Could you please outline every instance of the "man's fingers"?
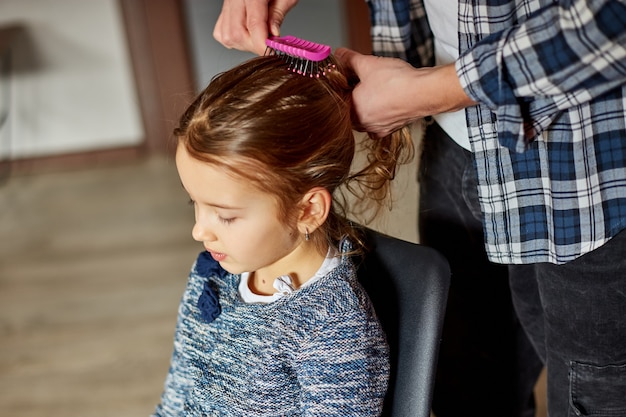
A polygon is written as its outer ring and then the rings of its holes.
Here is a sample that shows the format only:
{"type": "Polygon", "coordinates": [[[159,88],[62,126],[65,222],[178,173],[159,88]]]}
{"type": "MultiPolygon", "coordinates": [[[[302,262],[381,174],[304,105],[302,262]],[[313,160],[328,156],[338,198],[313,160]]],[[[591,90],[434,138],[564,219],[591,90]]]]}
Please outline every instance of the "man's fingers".
{"type": "Polygon", "coordinates": [[[280,28],[288,12],[297,4],[298,0],[277,0],[270,2],[269,6],[268,19],[268,27],[270,34],[276,36],[280,36],[280,28]]]}
{"type": "Polygon", "coordinates": [[[213,35],[216,40],[226,47],[240,50],[253,52],[259,54],[263,54],[265,50],[265,40],[268,34],[268,8],[267,1],[249,0],[224,0],[221,12],[213,31],[213,35]]]}
{"type": "Polygon", "coordinates": [[[265,40],[268,36],[268,19],[269,15],[267,2],[255,0],[246,0],[246,27],[249,38],[250,46],[251,50],[261,56],[266,50],[265,40]]]}
{"type": "Polygon", "coordinates": [[[298,0],[224,0],[221,13],[214,28],[213,35],[216,40],[226,47],[256,53],[260,55],[264,54],[266,47],[265,41],[269,35],[279,36],[281,26],[287,13],[297,4],[298,0]]]}

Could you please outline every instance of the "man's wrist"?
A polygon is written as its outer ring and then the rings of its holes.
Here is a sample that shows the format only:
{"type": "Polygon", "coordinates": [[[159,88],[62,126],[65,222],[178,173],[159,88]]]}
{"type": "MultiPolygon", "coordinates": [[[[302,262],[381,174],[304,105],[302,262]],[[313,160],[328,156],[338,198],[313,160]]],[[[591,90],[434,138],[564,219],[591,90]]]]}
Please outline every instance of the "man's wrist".
{"type": "Polygon", "coordinates": [[[438,85],[442,86],[445,92],[445,96],[446,98],[443,104],[443,108],[441,112],[450,112],[459,110],[478,104],[469,97],[463,88],[456,70],[454,63],[452,63],[439,67],[440,77],[441,77],[438,85]]]}

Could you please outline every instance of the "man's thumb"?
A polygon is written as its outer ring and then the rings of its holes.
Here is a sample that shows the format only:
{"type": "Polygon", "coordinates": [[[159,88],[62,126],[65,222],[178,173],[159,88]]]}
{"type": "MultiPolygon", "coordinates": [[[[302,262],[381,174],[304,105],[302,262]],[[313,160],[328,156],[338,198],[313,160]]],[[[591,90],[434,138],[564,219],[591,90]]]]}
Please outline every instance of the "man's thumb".
{"type": "Polygon", "coordinates": [[[344,65],[348,67],[353,69],[360,54],[350,49],[344,47],[340,47],[335,50],[334,54],[338,61],[344,65]]]}
{"type": "Polygon", "coordinates": [[[275,36],[280,36],[280,29],[287,13],[294,7],[297,2],[298,1],[288,0],[277,1],[271,2],[268,12],[268,20],[270,33],[275,36]]]}

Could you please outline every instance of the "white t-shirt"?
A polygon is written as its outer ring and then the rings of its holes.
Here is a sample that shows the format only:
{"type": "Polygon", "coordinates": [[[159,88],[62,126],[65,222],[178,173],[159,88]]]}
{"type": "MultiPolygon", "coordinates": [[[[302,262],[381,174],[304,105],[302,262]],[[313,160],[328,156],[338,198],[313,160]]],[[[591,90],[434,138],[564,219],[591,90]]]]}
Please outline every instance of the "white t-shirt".
{"type": "MultiPolygon", "coordinates": [[[[434,48],[436,64],[441,65],[448,64],[453,62],[459,57],[458,44],[458,0],[424,0],[424,4],[427,14],[429,23],[434,36],[434,48]]],[[[432,117],[452,139],[465,149],[470,150],[470,146],[468,133],[465,116],[465,110],[455,111],[457,112],[443,113],[432,117]]]]}

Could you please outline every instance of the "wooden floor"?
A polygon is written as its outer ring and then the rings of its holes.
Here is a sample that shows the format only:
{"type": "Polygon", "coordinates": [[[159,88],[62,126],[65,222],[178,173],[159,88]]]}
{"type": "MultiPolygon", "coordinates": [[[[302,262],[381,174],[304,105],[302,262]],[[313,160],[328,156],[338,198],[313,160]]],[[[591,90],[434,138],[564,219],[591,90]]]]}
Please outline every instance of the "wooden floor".
{"type": "MultiPolygon", "coordinates": [[[[184,287],[187,272],[201,246],[191,239],[192,213],[171,159],[154,158],[122,166],[52,174],[12,177],[0,186],[0,415],[10,417],[126,417],[149,416],[158,400],[168,365],[178,301],[184,287]]],[[[407,222],[414,221],[415,203],[412,199],[394,212],[395,219],[406,213],[407,218],[395,224],[384,224],[377,229],[411,240],[415,229],[407,228],[407,222]]],[[[416,196],[414,189],[401,195],[416,196]]],[[[406,181],[415,184],[412,172],[406,181]]]]}
{"type": "Polygon", "coordinates": [[[185,283],[186,273],[201,247],[190,238],[192,214],[171,161],[156,159],[117,168],[12,178],[0,187],[0,344],[0,415],[9,417],[61,417],[148,416],[157,403],[167,369],[177,305],[185,283]]]}

